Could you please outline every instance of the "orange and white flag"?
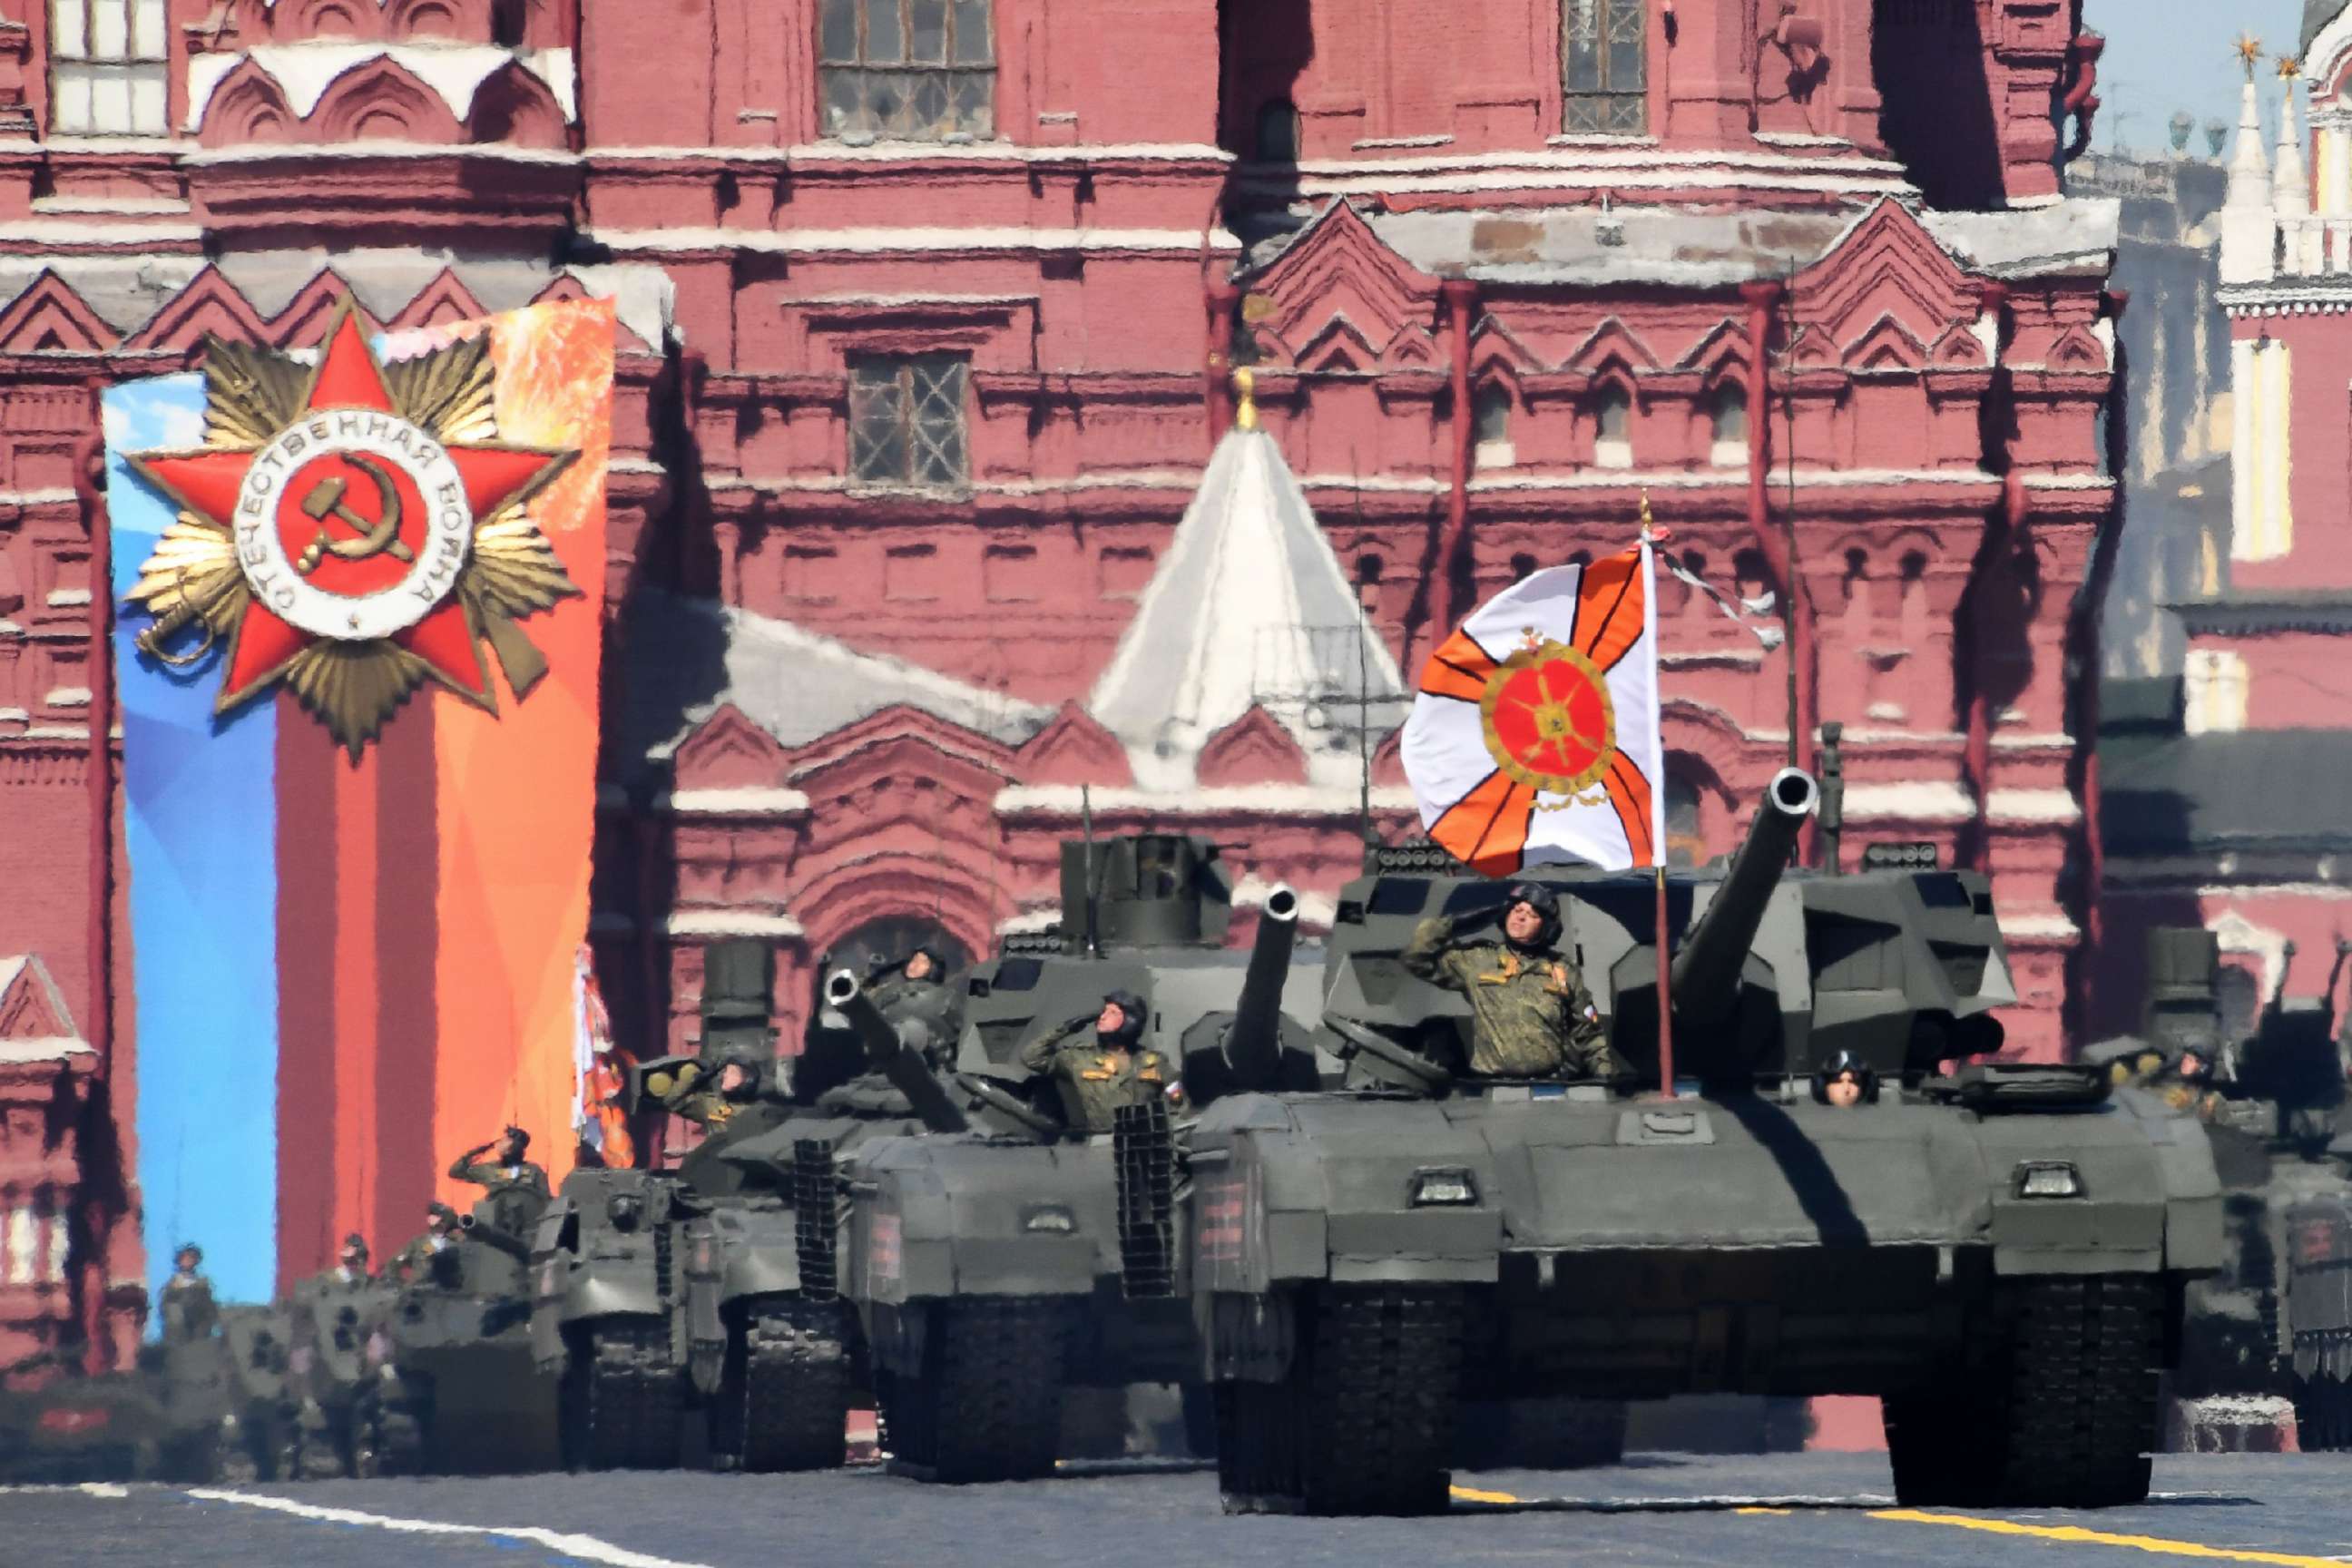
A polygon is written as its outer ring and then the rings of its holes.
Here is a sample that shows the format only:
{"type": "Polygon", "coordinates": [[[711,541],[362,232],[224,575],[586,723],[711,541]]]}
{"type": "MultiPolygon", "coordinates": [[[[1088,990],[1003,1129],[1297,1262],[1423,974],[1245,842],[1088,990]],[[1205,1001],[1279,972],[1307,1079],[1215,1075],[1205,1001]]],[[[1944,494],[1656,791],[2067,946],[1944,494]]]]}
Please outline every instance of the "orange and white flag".
{"type": "Polygon", "coordinates": [[[1431,656],[1402,740],[1402,760],[1431,838],[1475,870],[1496,877],[1541,864],[1586,863],[1612,870],[1664,865],[1663,767],[1653,551],[1647,535],[1633,550],[1591,563],[1539,570],[1480,607],[1431,656]]]}

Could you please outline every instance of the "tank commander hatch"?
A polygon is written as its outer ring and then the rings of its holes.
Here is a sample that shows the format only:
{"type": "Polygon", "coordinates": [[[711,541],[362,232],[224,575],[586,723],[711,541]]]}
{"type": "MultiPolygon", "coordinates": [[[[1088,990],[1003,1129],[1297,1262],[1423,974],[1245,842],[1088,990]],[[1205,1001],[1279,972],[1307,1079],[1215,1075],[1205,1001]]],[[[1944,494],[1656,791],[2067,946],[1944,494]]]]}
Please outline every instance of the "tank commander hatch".
{"type": "Polygon", "coordinates": [[[1480,916],[1461,921],[1443,915],[1422,922],[1400,955],[1407,970],[1434,984],[1463,993],[1469,1001],[1473,1020],[1470,1073],[1477,1077],[1615,1080],[1629,1071],[1611,1047],[1593,1001],[1575,965],[1553,948],[1562,930],[1558,897],[1540,883],[1523,882],[1512,885],[1501,910],[1501,940],[1465,938],[1464,933],[1480,916]]]}
{"type": "Polygon", "coordinates": [[[1074,1018],[1022,1047],[1018,1063],[1029,1072],[1050,1079],[1060,1094],[1066,1122],[1072,1132],[1089,1134],[1109,1133],[1117,1110],[1150,1103],[1156,1096],[1181,1102],[1181,1082],[1160,1052],[1139,1047],[1147,1018],[1147,1003],[1129,992],[1107,993],[1097,1014],[1074,1018]]]}

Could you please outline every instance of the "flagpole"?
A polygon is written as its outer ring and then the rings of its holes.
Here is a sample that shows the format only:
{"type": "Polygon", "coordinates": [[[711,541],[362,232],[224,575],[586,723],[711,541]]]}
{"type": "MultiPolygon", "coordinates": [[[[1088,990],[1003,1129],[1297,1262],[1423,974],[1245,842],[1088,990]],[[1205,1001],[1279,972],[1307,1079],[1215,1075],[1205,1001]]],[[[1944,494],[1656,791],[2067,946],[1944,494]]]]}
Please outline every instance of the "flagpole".
{"type": "Polygon", "coordinates": [[[1662,866],[1654,868],[1657,965],[1657,993],[1658,1000],[1657,1041],[1662,1095],[1667,1099],[1675,1098],[1674,1062],[1665,868],[1662,866]]]}

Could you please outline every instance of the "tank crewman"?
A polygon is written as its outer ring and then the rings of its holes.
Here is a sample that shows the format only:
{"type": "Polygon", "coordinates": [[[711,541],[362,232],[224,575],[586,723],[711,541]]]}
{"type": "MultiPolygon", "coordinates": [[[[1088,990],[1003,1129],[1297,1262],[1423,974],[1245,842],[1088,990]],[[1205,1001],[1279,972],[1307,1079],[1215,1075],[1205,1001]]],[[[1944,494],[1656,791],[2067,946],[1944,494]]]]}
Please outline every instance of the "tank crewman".
{"type": "Polygon", "coordinates": [[[923,1023],[932,1043],[927,1054],[938,1067],[941,1057],[950,1052],[961,1029],[961,994],[938,954],[928,948],[919,947],[898,964],[879,966],[868,975],[867,992],[877,1010],[895,1026],[916,1020],[923,1023]]]}
{"type": "Polygon", "coordinates": [[[370,1248],[363,1237],[355,1231],[345,1237],[336,1268],[329,1272],[327,1279],[331,1284],[341,1287],[351,1287],[366,1284],[369,1280],[370,1248]]]}
{"type": "Polygon", "coordinates": [[[495,1195],[510,1189],[520,1189],[545,1202],[551,1194],[544,1169],[525,1158],[530,1134],[517,1126],[507,1126],[497,1140],[477,1145],[457,1157],[447,1173],[449,1178],[483,1186],[495,1195]],[[478,1157],[494,1152],[495,1159],[483,1163],[478,1157]]]}
{"type": "Polygon", "coordinates": [[[1160,1098],[1181,1103],[1181,1081],[1160,1052],[1139,1046],[1149,1016],[1146,1003],[1133,993],[1115,991],[1107,994],[1097,1014],[1076,1017],[1025,1045],[1017,1057],[1020,1065],[1033,1074],[1051,1079],[1061,1097],[1066,1125],[1073,1131],[1097,1135],[1112,1131],[1114,1111],[1160,1098]]]}
{"type": "Polygon", "coordinates": [[[460,1257],[456,1244],[460,1220],[456,1209],[436,1201],[426,1204],[425,1232],[410,1241],[395,1257],[392,1269],[404,1279],[446,1286],[455,1285],[460,1257]]]}
{"type": "Polygon", "coordinates": [[[2224,1098],[2214,1086],[2213,1064],[2194,1046],[2187,1047],[2147,1085],[2172,1110],[2209,1121],[2224,1098]]]}
{"type": "Polygon", "coordinates": [[[712,1066],[688,1061],[674,1075],[656,1073],[650,1076],[646,1086],[669,1112],[688,1119],[711,1133],[718,1132],[760,1096],[760,1073],[757,1062],[741,1050],[729,1050],[712,1066]]]}
{"type": "Polygon", "coordinates": [[[1812,1086],[1815,1101],[1843,1110],[1878,1100],[1878,1088],[1875,1072],[1848,1051],[1841,1051],[1815,1074],[1812,1086]]]}
{"type": "Polygon", "coordinates": [[[1399,957],[1409,971],[1433,984],[1465,994],[1474,1018],[1470,1072],[1481,1077],[1615,1079],[1628,1070],[1609,1045],[1598,1011],[1575,965],[1553,949],[1562,929],[1557,897],[1541,884],[1525,882],[1513,885],[1502,908],[1502,941],[1463,940],[1458,921],[1443,915],[1422,922],[1399,957]]]}
{"type": "Polygon", "coordinates": [[[161,1289],[158,1310],[165,1343],[189,1342],[208,1337],[217,1321],[217,1312],[209,1280],[199,1271],[203,1255],[200,1247],[184,1242],[174,1254],[174,1270],[161,1289]]]}

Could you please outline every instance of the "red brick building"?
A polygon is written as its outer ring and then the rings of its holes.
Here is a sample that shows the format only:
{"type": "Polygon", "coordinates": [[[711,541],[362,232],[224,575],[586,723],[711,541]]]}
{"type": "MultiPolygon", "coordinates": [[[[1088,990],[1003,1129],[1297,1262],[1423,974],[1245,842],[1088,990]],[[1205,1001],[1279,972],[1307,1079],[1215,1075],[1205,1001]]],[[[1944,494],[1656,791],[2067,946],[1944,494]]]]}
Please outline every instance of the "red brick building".
{"type": "MultiPolygon", "coordinates": [[[[1622,547],[1645,490],[1686,566],[1751,612],[1671,585],[1665,694],[1677,850],[1724,850],[1762,781],[1828,719],[1846,725],[1848,839],[1929,837],[1995,873],[2017,958],[2019,1047],[2054,1052],[2083,922],[2084,596],[2116,511],[2103,417],[2113,383],[2112,205],[2059,200],[2061,143],[2096,107],[2074,0],[0,0],[0,951],[38,954],[90,1044],[93,1079],[124,1104],[137,1027],[104,980],[136,960],[89,902],[121,863],[88,755],[107,696],[89,668],[91,501],[77,498],[100,384],[189,365],[204,331],[300,346],[346,287],[378,322],[408,324],[581,291],[617,296],[624,323],[612,504],[615,597],[594,940],[624,1035],[684,1037],[711,940],[763,937],[780,949],[779,1012],[798,1017],[820,952],[941,933],[967,950],[1053,913],[1052,847],[1090,804],[1098,830],[1180,822],[1237,846],[1248,891],[1281,878],[1328,895],[1358,860],[1360,810],[1392,835],[1412,819],[1388,746],[1400,682],[1454,615],[1535,563],[1622,547]],[[1235,363],[1254,366],[1265,434],[1211,458],[1235,363]]],[[[87,1254],[74,1300],[92,1320],[136,1242],[87,1254]]],[[[0,1142],[0,1183],[29,1153],[0,1142]]]]}

